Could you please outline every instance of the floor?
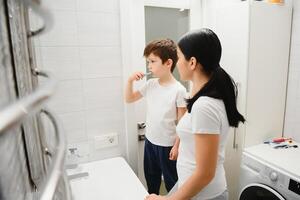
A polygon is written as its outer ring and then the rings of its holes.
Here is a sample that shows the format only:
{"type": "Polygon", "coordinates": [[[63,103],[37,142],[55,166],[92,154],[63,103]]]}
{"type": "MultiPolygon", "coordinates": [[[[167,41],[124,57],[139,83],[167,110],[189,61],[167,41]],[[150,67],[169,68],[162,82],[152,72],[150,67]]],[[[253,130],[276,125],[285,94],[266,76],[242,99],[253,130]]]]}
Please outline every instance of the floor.
{"type": "Polygon", "coordinates": [[[165,185],[163,180],[160,187],[160,195],[165,195],[169,192],[166,191],[165,185]]]}

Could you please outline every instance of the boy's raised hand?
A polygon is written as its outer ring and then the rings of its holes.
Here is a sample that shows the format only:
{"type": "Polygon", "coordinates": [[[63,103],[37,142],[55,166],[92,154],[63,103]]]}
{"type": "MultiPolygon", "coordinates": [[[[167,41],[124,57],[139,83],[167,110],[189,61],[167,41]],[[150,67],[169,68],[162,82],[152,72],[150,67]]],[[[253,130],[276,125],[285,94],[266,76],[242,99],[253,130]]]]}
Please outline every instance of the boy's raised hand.
{"type": "Polygon", "coordinates": [[[129,77],[129,81],[133,82],[134,81],[138,81],[142,79],[145,75],[144,76],[144,72],[136,72],[129,77]]]}

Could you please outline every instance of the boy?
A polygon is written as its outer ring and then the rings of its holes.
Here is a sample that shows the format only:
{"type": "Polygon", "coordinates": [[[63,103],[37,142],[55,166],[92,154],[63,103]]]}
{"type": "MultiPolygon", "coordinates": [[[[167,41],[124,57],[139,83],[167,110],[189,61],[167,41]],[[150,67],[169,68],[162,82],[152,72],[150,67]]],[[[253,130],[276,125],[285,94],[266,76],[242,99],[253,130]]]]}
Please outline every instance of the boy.
{"type": "Polygon", "coordinates": [[[135,102],[145,96],[147,105],[146,126],[147,124],[144,154],[144,171],[149,194],[153,193],[158,194],[161,182],[161,175],[163,175],[167,191],[169,192],[177,181],[176,161],[178,153],[179,139],[176,134],[176,124],[186,110],[185,96],[186,92],[185,88],[173,77],[172,73],[176,65],[178,59],[177,54],[176,45],[171,39],[165,39],[161,40],[154,40],[147,45],[144,50],[144,55],[146,59],[148,69],[156,78],[148,80],[146,84],[137,91],[133,91],[133,82],[140,80],[146,75],[142,72],[137,72],[129,77],[125,93],[125,98],[127,103],[135,102]]]}

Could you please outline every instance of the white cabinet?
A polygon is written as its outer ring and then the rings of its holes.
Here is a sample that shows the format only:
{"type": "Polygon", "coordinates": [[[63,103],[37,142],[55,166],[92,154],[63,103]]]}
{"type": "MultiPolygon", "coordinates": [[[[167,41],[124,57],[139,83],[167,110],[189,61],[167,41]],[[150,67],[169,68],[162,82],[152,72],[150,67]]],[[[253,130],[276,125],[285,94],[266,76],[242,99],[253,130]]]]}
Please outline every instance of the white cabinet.
{"type": "Polygon", "coordinates": [[[286,1],[286,3],[281,5],[268,3],[264,1],[226,1],[220,2],[204,0],[203,3],[204,14],[203,21],[204,26],[212,28],[216,32],[220,39],[223,47],[221,66],[232,76],[239,86],[238,106],[240,112],[246,117],[246,123],[237,129],[232,131],[228,140],[225,165],[230,193],[230,199],[237,199],[238,189],[238,176],[240,161],[240,156],[243,148],[249,146],[261,143],[268,138],[281,136],[283,132],[286,92],[288,69],[292,8],[290,1],[286,1]]]}

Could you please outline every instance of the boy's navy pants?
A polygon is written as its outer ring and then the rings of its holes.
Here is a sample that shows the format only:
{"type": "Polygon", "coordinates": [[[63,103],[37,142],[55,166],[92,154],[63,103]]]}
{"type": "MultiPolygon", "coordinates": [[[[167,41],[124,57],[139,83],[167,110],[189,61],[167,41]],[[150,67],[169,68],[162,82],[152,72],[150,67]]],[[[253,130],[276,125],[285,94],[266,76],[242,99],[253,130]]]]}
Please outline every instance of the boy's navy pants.
{"type": "Polygon", "coordinates": [[[169,154],[172,147],[166,147],[160,146],[153,144],[146,138],[145,140],[144,157],[144,172],[147,184],[148,189],[148,193],[151,194],[152,193],[159,194],[159,191],[161,183],[161,176],[163,175],[166,188],[168,192],[170,191],[177,181],[178,177],[177,174],[176,165],[176,161],[170,160],[169,158],[169,154]]]}

